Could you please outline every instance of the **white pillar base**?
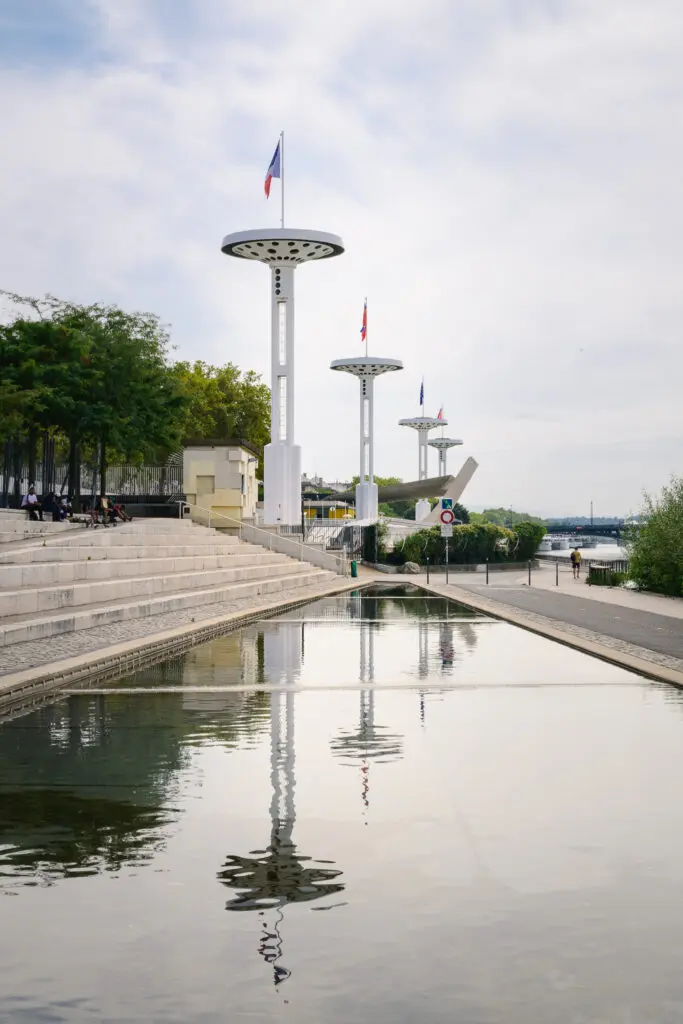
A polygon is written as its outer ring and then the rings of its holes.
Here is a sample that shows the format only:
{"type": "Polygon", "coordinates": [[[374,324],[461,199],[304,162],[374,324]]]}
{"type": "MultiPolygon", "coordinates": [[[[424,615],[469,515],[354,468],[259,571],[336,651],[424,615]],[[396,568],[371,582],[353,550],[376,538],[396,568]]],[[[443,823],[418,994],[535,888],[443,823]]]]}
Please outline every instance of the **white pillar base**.
{"type": "Polygon", "coordinates": [[[268,444],[264,451],[264,525],[299,525],[301,520],[301,450],[299,446],[276,442],[268,444]]]}
{"type": "Polygon", "coordinates": [[[366,482],[362,484],[357,484],[355,490],[356,512],[356,519],[375,519],[378,515],[378,486],[374,483],[366,482]]]}
{"type": "Polygon", "coordinates": [[[422,521],[431,513],[431,505],[428,499],[424,498],[416,502],[415,511],[415,520],[418,522],[422,521]]]}

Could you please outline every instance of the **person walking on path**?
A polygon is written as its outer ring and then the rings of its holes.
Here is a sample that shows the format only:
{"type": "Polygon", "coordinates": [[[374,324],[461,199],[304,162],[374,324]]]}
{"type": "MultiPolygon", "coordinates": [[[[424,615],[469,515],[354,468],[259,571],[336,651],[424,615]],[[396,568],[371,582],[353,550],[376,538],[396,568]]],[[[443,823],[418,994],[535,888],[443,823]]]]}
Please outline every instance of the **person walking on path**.
{"type": "Polygon", "coordinates": [[[572,565],[574,579],[579,579],[580,575],[580,569],[582,558],[580,551],[575,547],[571,554],[570,558],[572,565]]]}

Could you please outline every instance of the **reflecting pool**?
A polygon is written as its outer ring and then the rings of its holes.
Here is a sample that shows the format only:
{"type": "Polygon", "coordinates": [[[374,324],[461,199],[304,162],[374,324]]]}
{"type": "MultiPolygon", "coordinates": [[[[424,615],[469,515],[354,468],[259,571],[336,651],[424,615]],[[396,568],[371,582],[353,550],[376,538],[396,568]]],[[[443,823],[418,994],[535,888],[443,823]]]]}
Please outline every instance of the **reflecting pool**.
{"type": "Polygon", "coordinates": [[[462,1022],[488,1024],[683,1021],[681,854],[683,850],[683,694],[410,587],[388,586],[319,601],[252,624],[178,657],[103,686],[66,693],[51,705],[0,726],[0,1021],[142,1021],[462,1022]]]}

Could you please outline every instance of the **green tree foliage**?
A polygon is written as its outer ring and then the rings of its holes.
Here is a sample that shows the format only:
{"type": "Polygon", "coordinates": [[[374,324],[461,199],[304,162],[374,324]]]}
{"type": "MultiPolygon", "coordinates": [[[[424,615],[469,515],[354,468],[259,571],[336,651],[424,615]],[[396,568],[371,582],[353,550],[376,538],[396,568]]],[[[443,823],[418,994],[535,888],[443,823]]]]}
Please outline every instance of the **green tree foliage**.
{"type": "Polygon", "coordinates": [[[683,477],[673,477],[669,485],[664,487],[658,497],[646,495],[642,514],[644,521],[638,526],[632,528],[627,538],[627,546],[629,553],[629,573],[632,579],[644,589],[675,596],[683,596],[683,477]]]}
{"type": "MultiPolygon", "coordinates": [[[[128,313],[116,307],[99,304],[83,306],[53,298],[36,299],[6,294],[19,314],[0,327],[0,440],[15,440],[34,463],[38,432],[47,432],[69,449],[70,478],[78,482],[80,451],[98,452],[102,482],[109,457],[132,459],[162,458],[186,440],[240,438],[262,449],[269,439],[269,390],[254,371],[243,373],[233,364],[218,368],[199,362],[169,364],[170,335],[157,316],[147,313],[128,313]]],[[[77,485],[69,488],[77,495],[77,485]]]]}
{"type": "Polygon", "coordinates": [[[222,367],[216,367],[200,361],[176,363],[171,372],[186,400],[180,422],[183,442],[205,438],[245,440],[262,451],[270,439],[270,390],[255,371],[242,372],[236,365],[229,363],[222,367]]]}
{"type": "Polygon", "coordinates": [[[517,512],[511,509],[507,509],[502,508],[495,508],[485,509],[483,513],[472,513],[471,521],[476,522],[489,522],[494,524],[511,528],[522,522],[527,522],[545,525],[544,520],[526,513],[517,512]]]}

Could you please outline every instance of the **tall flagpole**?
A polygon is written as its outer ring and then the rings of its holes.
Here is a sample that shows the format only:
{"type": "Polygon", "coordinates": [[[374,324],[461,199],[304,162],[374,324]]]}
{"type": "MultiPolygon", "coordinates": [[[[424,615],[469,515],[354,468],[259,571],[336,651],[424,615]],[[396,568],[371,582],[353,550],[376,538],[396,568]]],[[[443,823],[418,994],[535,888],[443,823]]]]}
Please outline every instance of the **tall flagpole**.
{"type": "Polygon", "coordinates": [[[281,228],[284,228],[285,189],[284,184],[284,131],[281,131],[280,136],[280,169],[281,191],[281,228]]]}
{"type": "Polygon", "coordinates": [[[366,334],[365,340],[366,346],[366,358],[369,354],[368,339],[367,316],[367,295],[364,300],[365,306],[365,318],[366,330],[365,334],[366,334]]]}

